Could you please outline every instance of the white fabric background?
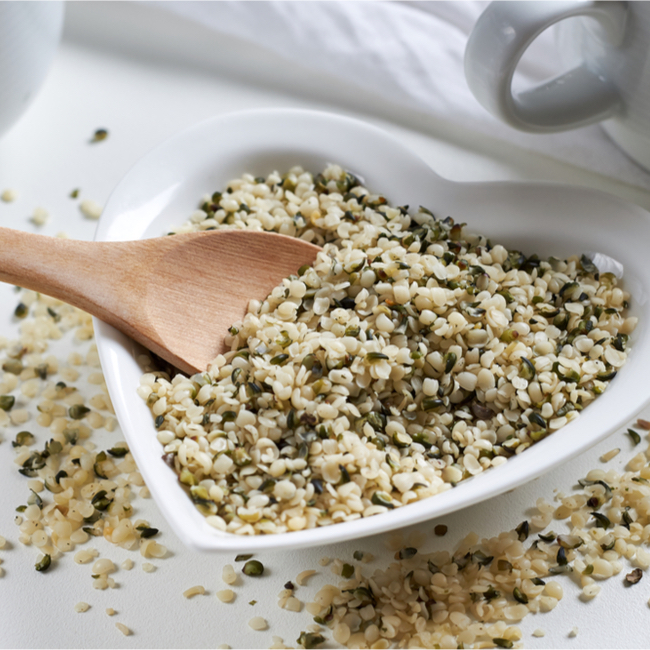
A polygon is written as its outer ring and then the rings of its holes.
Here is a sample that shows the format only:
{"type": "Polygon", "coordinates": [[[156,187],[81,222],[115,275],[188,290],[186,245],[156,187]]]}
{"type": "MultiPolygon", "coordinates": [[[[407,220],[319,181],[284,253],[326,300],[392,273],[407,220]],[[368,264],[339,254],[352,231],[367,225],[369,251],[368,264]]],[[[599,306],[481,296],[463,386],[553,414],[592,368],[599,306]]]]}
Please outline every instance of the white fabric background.
{"type": "MultiPolygon", "coordinates": [[[[458,2],[247,2],[227,1],[215,2],[167,1],[149,3],[200,23],[213,30],[251,42],[316,71],[337,77],[409,109],[564,161],[645,188],[650,187],[650,175],[624,155],[597,125],[557,134],[545,135],[520,133],[493,118],[474,98],[465,81],[463,70],[463,57],[468,36],[475,22],[488,3],[476,1],[458,2]]],[[[533,44],[522,60],[515,79],[515,84],[532,85],[559,72],[561,65],[555,46],[553,31],[548,29],[533,44]]]]}

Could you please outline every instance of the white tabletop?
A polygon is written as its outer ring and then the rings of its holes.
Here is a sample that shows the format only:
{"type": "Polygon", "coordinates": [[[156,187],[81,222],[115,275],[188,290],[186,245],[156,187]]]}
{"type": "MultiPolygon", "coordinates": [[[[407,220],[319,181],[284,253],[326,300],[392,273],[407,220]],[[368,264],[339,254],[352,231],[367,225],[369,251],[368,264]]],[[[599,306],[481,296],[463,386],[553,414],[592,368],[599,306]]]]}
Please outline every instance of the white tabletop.
{"type": "MultiPolygon", "coordinates": [[[[137,159],[165,138],[204,118],[245,108],[298,107],[329,110],[363,119],[398,135],[442,176],[455,180],[544,180],[600,188],[650,210],[650,193],[484,138],[477,138],[353,89],[330,78],[314,78],[310,71],[232,39],[216,38],[211,32],[150,7],[126,3],[79,3],[68,5],[64,39],[45,86],[25,116],[0,143],[0,189],[15,188],[20,196],[13,204],[0,204],[0,224],[36,232],[28,218],[38,205],[48,209],[52,220],[38,231],[53,235],[63,231],[76,238],[91,239],[96,223],[83,218],[68,194],[79,187],[83,196],[104,204],[112,189],[137,159]],[[108,140],[89,146],[88,139],[100,126],[109,130],[108,140]]],[[[220,580],[222,566],[235,558],[199,554],[186,550],[170,531],[151,500],[137,500],[138,514],[161,529],[160,541],[172,551],[169,558],[153,561],[159,569],[150,575],[142,571],[142,557],[93,539],[94,546],[117,563],[130,556],[137,562],[134,570],[115,573],[118,589],[93,590],[90,565],[78,565],[66,556],[46,575],[33,571],[37,551],[19,544],[14,507],[26,501],[27,487],[13,465],[15,427],[0,433],[0,483],[3,493],[0,508],[0,534],[10,540],[10,548],[0,551],[5,576],[0,577],[0,647],[215,647],[225,642],[233,647],[268,647],[274,634],[290,645],[312,620],[304,610],[300,615],[277,608],[277,595],[284,583],[306,568],[320,571],[297,595],[307,601],[321,585],[336,578],[317,564],[322,555],[349,559],[356,549],[370,550],[377,558],[366,570],[389,563],[393,555],[382,536],[325,548],[269,554],[262,559],[269,575],[240,584],[236,603],[224,606],[213,594],[226,586],[220,580]],[[256,614],[269,620],[269,631],[255,633],[245,623],[256,614]],[[186,601],[181,592],[200,583],[209,594],[186,601]],[[115,627],[116,620],[128,625],[134,633],[125,638],[115,627]],[[92,605],[89,611],[79,615],[73,608],[81,600],[92,605]],[[119,613],[110,619],[104,612],[110,606],[119,613]]],[[[620,575],[603,583],[601,595],[587,604],[579,599],[579,589],[568,579],[562,581],[566,594],[554,612],[527,617],[522,623],[524,647],[596,647],[647,648],[646,623],[649,618],[650,580],[626,590],[620,575]],[[542,639],[530,635],[537,627],[547,632],[542,639]],[[568,636],[573,627],[579,628],[576,637],[568,636]]],[[[556,488],[567,492],[592,468],[604,466],[598,457],[616,446],[623,450],[609,465],[620,470],[634,453],[629,438],[621,430],[577,460],[513,492],[444,518],[449,535],[430,541],[431,548],[453,550],[457,541],[473,530],[482,538],[511,529],[527,517],[539,496],[552,501],[556,488]]],[[[15,336],[18,328],[11,315],[17,299],[9,287],[1,286],[0,335],[15,336]]],[[[63,359],[77,344],[65,338],[54,350],[63,359]]],[[[98,444],[122,438],[116,433],[99,435],[98,444]]],[[[431,538],[432,522],[416,527],[431,538]]]]}

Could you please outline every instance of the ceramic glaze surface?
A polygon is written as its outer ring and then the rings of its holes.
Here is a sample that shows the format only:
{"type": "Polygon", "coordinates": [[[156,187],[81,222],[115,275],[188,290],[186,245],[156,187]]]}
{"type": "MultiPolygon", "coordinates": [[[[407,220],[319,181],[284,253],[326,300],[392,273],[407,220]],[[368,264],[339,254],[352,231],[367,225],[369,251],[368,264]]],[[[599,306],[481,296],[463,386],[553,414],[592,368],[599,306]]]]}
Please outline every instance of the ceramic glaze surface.
{"type": "Polygon", "coordinates": [[[616,143],[643,167],[650,168],[650,2],[533,2],[493,2],[481,16],[468,40],[465,58],[465,72],[468,83],[479,102],[495,116],[519,130],[541,133],[567,130],[599,122],[616,143]],[[525,50],[542,31],[557,23],[558,45],[563,59],[572,66],[569,71],[534,88],[513,94],[511,86],[514,71],[525,50]]]}
{"type": "Polygon", "coordinates": [[[14,124],[31,103],[44,80],[53,58],[59,41],[63,24],[64,2],[40,2],[0,2],[0,136],[14,124]]]}

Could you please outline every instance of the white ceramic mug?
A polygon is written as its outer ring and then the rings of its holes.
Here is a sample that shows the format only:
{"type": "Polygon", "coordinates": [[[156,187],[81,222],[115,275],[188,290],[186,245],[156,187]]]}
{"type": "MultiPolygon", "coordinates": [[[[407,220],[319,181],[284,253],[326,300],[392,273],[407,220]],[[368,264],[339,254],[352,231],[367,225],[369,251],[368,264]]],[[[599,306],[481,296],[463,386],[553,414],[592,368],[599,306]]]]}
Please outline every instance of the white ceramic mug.
{"type": "Polygon", "coordinates": [[[469,38],[465,54],[465,74],[470,88],[481,104],[496,117],[519,130],[538,133],[547,133],[571,129],[602,121],[602,126],[613,140],[631,157],[650,170],[650,2],[571,1],[555,2],[492,2],[478,20],[469,38]],[[565,60],[578,60],[578,65],[566,73],[523,92],[512,93],[512,81],[517,64],[528,47],[541,32],[558,22],[558,45],[565,60]]]}
{"type": "Polygon", "coordinates": [[[18,119],[30,104],[45,78],[59,42],[63,23],[64,3],[56,1],[38,1],[34,2],[14,1],[0,1],[0,136],[4,134],[18,119]]]}

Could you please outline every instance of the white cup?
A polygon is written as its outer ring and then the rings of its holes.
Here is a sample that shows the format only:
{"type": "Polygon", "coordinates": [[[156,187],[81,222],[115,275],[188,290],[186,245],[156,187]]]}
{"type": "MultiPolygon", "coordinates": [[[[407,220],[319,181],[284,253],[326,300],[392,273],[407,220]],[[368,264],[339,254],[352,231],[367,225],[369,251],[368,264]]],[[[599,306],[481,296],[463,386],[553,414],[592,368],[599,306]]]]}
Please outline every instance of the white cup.
{"type": "Polygon", "coordinates": [[[0,136],[4,134],[19,118],[32,101],[45,78],[59,42],[63,23],[64,3],[56,1],[0,1],[0,136]]]}
{"type": "Polygon", "coordinates": [[[556,2],[515,1],[511,2],[492,2],[477,21],[468,41],[465,54],[465,74],[469,87],[480,103],[497,118],[522,131],[544,133],[568,130],[599,122],[608,134],[628,155],[645,168],[650,169],[650,2],[570,1],[556,2]],[[575,68],[536,87],[516,93],[512,92],[512,82],[517,64],[528,47],[539,34],[550,26],[559,22],[557,43],[564,60],[579,62],[575,68]]]}

